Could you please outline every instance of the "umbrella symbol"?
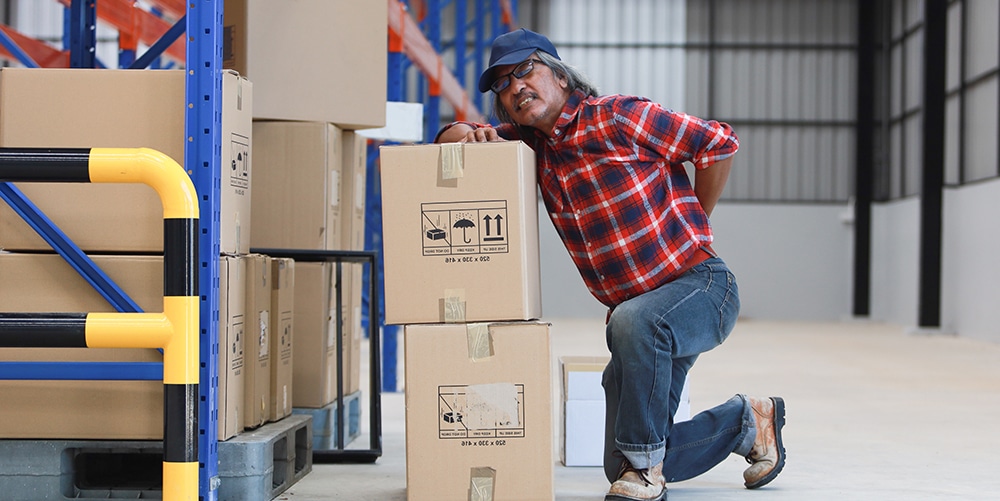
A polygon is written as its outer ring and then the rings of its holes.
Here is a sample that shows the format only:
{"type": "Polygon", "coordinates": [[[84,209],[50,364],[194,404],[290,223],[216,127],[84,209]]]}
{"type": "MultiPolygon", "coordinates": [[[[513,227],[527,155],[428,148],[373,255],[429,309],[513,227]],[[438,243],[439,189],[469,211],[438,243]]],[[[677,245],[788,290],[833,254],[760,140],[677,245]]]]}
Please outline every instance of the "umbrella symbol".
{"type": "Polygon", "coordinates": [[[475,228],[475,223],[468,219],[462,219],[457,220],[454,224],[453,228],[463,228],[463,239],[466,244],[471,243],[471,239],[468,238],[466,234],[466,228],[475,228]]]}

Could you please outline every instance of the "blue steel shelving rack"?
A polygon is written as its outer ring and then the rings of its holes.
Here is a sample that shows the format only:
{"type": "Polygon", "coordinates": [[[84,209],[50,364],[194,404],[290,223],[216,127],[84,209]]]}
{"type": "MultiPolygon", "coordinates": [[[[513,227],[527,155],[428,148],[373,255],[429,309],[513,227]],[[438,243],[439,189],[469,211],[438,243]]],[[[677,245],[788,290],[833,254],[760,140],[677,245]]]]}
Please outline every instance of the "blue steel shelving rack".
{"type": "MultiPolygon", "coordinates": [[[[186,15],[137,61],[130,67],[147,67],[182,31],[186,33],[186,71],[185,162],[199,197],[200,231],[198,238],[198,279],[200,318],[199,341],[200,348],[198,429],[199,501],[215,501],[218,497],[218,443],[216,437],[218,418],[218,279],[221,167],[221,106],[222,0],[188,0],[186,15]]],[[[24,379],[162,379],[162,364],[65,363],[5,363],[0,366],[0,377],[24,379]]],[[[15,187],[4,184],[2,194],[6,200],[20,201],[20,212],[40,232],[47,233],[49,242],[119,310],[135,311],[138,307],[122,292],[70,241],[25,198],[19,197],[15,187]]],[[[96,5],[93,1],[73,0],[66,17],[71,66],[81,68],[103,66],[94,58],[96,40],[93,36],[96,19],[96,5]]],[[[4,35],[0,41],[27,67],[39,66],[4,35]]]]}
{"type": "Polygon", "coordinates": [[[198,458],[199,464],[199,500],[216,501],[219,482],[217,429],[218,413],[217,389],[218,383],[219,260],[220,250],[219,240],[221,171],[222,15],[222,0],[189,0],[186,17],[186,114],[185,123],[186,137],[185,162],[199,196],[200,211],[202,220],[199,241],[200,341],[201,360],[200,381],[198,458]]]}

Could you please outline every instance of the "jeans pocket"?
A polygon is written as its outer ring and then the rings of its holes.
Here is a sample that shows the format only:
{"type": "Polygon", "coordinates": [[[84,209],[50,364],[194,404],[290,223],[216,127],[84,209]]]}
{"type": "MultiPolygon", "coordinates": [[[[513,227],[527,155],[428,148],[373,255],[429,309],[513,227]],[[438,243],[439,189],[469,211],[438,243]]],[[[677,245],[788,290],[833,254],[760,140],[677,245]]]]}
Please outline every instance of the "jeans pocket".
{"type": "Polygon", "coordinates": [[[735,276],[730,270],[726,269],[721,272],[725,277],[725,281],[717,281],[718,286],[724,290],[719,291],[722,295],[719,305],[719,320],[720,342],[725,340],[734,328],[739,315],[740,307],[740,302],[737,282],[735,276]]]}

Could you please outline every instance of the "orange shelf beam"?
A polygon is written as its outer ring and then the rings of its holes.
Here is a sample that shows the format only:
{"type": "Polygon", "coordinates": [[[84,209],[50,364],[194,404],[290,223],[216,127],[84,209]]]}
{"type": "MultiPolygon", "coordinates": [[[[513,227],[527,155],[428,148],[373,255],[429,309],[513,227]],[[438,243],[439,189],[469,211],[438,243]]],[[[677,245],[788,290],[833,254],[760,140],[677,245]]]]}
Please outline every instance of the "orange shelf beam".
{"type": "Polygon", "coordinates": [[[403,52],[428,80],[430,85],[440,89],[440,95],[455,109],[456,115],[470,121],[485,122],[485,118],[471,101],[468,95],[452,73],[448,70],[441,57],[422,33],[417,23],[407,12],[405,5],[397,0],[388,0],[388,28],[402,40],[403,52]]]}
{"type": "MultiPolygon", "coordinates": [[[[46,68],[65,68],[69,67],[69,55],[68,51],[61,51],[44,42],[38,40],[27,36],[5,25],[0,25],[0,29],[12,40],[36,63],[41,67],[46,68]]],[[[16,60],[16,58],[0,45],[0,56],[12,60],[16,60]]]]}
{"type": "MultiPolygon", "coordinates": [[[[100,0],[97,4],[97,15],[99,19],[109,24],[119,31],[135,36],[140,41],[148,46],[155,43],[165,33],[170,29],[171,25],[165,21],[137,6],[133,0],[100,0]]],[[[186,42],[182,36],[168,47],[164,55],[178,62],[184,63],[186,59],[186,42]]],[[[58,0],[63,5],[69,7],[72,0],[58,0]]]]}

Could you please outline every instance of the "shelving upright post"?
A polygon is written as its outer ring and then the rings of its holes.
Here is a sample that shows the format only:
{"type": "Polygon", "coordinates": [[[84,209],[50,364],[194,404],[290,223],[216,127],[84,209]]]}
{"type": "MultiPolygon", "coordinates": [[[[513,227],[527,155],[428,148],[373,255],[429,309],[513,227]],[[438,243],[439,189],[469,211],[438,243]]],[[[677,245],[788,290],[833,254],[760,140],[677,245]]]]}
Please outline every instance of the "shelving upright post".
{"type": "Polygon", "coordinates": [[[205,501],[217,501],[219,484],[217,427],[218,417],[218,353],[219,289],[221,157],[221,123],[222,0],[189,0],[187,9],[186,72],[185,163],[199,196],[201,224],[198,246],[199,251],[200,329],[200,363],[199,438],[198,448],[199,466],[199,499],[205,501]]]}

